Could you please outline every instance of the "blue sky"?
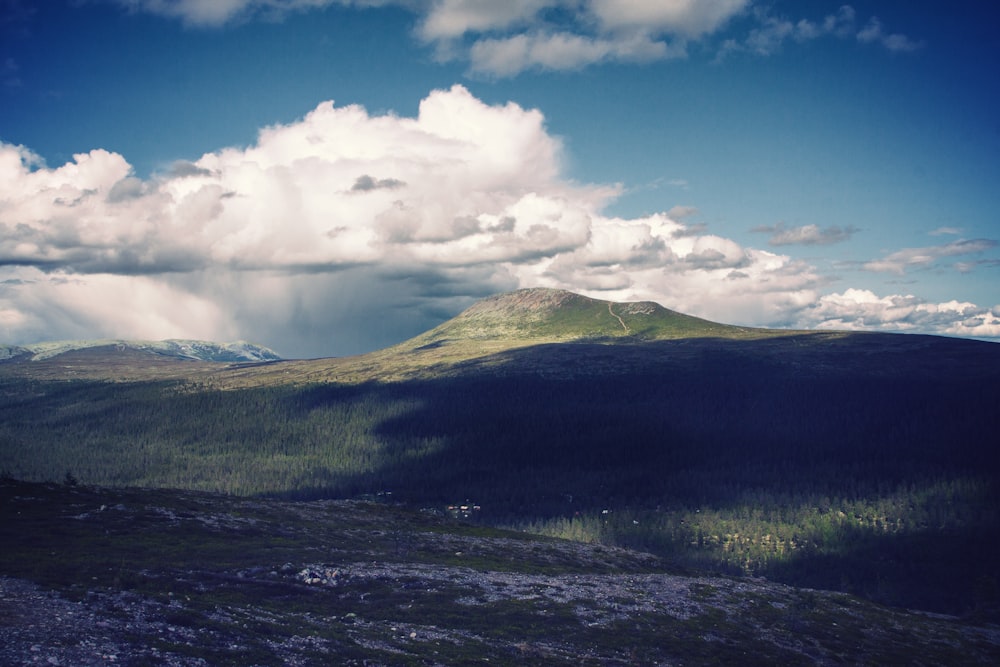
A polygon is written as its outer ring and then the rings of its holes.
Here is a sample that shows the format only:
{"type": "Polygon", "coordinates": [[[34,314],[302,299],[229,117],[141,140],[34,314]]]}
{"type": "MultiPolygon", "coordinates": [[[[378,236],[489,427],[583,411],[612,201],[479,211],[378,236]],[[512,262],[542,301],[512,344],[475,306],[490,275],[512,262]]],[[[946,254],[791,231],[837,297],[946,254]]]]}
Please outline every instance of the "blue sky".
{"type": "Polygon", "coordinates": [[[1000,338],[1000,88],[991,3],[704,0],[520,0],[502,3],[466,0],[0,0],[0,340],[10,343],[96,337],[250,339],[292,357],[352,354],[392,344],[438,323],[485,295],[518,287],[553,286],[613,300],[648,299],[687,313],[741,325],[902,331],[1000,338]]]}

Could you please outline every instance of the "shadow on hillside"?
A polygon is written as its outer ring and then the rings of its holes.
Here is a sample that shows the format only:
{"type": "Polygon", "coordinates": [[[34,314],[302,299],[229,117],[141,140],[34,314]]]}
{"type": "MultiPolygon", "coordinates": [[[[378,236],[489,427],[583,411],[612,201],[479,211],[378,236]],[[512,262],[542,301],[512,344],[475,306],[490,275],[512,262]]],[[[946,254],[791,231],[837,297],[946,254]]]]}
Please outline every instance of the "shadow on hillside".
{"type": "Polygon", "coordinates": [[[224,390],[173,383],[0,378],[0,473],[24,479],[61,481],[68,470],[84,484],[169,487],[306,499],[392,492],[392,497],[421,508],[470,502],[481,507],[480,519],[654,551],[682,564],[705,565],[729,572],[754,572],[798,584],[862,592],[884,602],[961,612],[977,604],[976,592],[1000,580],[989,544],[1000,529],[1000,452],[995,444],[1000,422],[1000,345],[920,336],[807,334],[748,341],[694,339],[641,343],[539,345],[466,362],[433,379],[364,384],[282,385],[224,390]]]}
{"type": "MultiPolygon", "coordinates": [[[[971,478],[981,481],[974,498],[952,498],[937,516],[940,525],[911,526],[908,532],[842,530],[817,549],[776,560],[762,559],[755,571],[788,583],[856,592],[885,603],[952,612],[967,611],[980,601],[976,591],[999,578],[988,546],[998,528],[997,507],[998,452],[993,439],[1000,426],[1000,348],[985,344],[918,337],[859,335],[822,342],[808,336],[756,341],[689,340],[637,345],[546,345],[513,351],[468,364],[455,378],[355,388],[321,387],[310,390],[307,401],[313,408],[345,399],[345,392],[363,392],[406,407],[374,428],[385,462],[375,471],[353,479],[353,488],[370,492],[391,489],[396,499],[420,505],[441,506],[469,501],[482,506],[482,520],[512,524],[594,515],[605,509],[639,512],[671,507],[674,514],[711,509],[721,525],[704,527],[721,533],[750,530],[762,511],[771,518],[837,502],[884,512],[885,498],[894,498],[903,517],[926,511],[925,488],[971,478]]],[[[668,542],[652,540],[670,557],[703,565],[706,559],[668,542]]],[[[626,533],[602,538],[633,546],[626,533]]],[[[814,520],[800,515],[782,524],[814,520]]]]}

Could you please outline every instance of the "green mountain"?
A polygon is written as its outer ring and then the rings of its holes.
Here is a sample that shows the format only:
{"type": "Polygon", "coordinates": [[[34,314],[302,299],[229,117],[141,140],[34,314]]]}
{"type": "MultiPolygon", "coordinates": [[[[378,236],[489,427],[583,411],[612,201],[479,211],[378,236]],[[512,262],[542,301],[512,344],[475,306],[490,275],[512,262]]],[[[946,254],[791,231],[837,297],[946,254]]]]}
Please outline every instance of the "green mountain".
{"type": "Polygon", "coordinates": [[[530,288],[482,299],[461,314],[411,341],[413,345],[442,345],[450,342],[503,340],[512,345],[519,342],[622,341],[660,340],[694,337],[713,337],[736,338],[764,335],[764,331],[719,324],[672,311],[652,302],[615,303],[591,298],[562,290],[538,288],[530,288]]]}
{"type": "Polygon", "coordinates": [[[410,507],[440,510],[449,506],[477,505],[476,521],[586,542],[629,547],[656,554],[676,566],[735,576],[762,576],[791,585],[848,592],[885,604],[991,619],[1000,619],[1000,575],[993,548],[1000,525],[1000,457],[995,436],[1000,429],[1000,346],[987,342],[914,335],[745,329],[691,318],[648,303],[618,304],[553,290],[524,290],[484,300],[441,326],[394,347],[358,357],[235,364],[176,360],[97,347],[40,361],[0,363],[0,472],[20,480],[59,481],[69,472],[80,483],[117,487],[166,487],[305,501],[387,494],[410,507]]]}
{"type": "MultiPolygon", "coordinates": [[[[294,361],[218,379],[240,383],[310,382],[325,381],[352,382],[431,378],[455,373],[471,363],[482,363],[481,370],[502,360],[498,355],[533,346],[560,344],[619,345],[654,341],[704,339],[757,340],[789,335],[795,332],[725,325],[678,313],[651,302],[614,303],[556,289],[530,288],[484,298],[457,316],[414,338],[383,350],[356,357],[294,361]]],[[[573,353],[582,353],[583,347],[573,347],[573,353]]]]}

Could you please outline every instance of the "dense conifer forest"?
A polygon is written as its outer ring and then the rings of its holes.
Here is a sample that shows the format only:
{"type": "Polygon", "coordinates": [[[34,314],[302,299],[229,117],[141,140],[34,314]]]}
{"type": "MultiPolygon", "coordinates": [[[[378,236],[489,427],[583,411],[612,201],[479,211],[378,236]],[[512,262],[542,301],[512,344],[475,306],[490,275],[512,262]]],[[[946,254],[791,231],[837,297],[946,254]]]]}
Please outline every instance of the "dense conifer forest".
{"type": "Polygon", "coordinates": [[[820,354],[795,341],[541,345],[514,350],[485,364],[458,365],[450,373],[390,382],[339,382],[229,387],[175,380],[126,382],[42,380],[7,374],[0,382],[0,473],[25,480],[65,480],[92,485],[174,487],[296,499],[372,496],[441,511],[453,504],[478,505],[475,520],[579,540],[634,547],[665,556],[680,566],[856,593],[884,603],[951,613],[997,615],[1000,573],[993,549],[1000,524],[1000,460],[995,436],[1000,430],[1000,366],[992,346],[971,348],[976,372],[946,372],[929,356],[875,354],[867,342],[820,354]]]}

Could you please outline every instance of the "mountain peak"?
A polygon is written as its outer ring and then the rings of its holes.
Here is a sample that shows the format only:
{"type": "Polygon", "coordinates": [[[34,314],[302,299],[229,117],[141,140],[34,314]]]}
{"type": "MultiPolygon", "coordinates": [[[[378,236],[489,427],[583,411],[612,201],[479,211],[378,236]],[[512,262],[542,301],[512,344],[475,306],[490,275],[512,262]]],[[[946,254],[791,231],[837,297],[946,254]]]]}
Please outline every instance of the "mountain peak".
{"type": "Polygon", "coordinates": [[[454,318],[405,344],[414,349],[437,347],[462,341],[488,342],[516,347],[520,344],[544,342],[658,340],[691,337],[744,337],[756,331],[712,322],[673,311],[653,302],[615,302],[597,299],[564,290],[545,288],[527,288],[488,297],[477,302],[454,318]]]}
{"type": "Polygon", "coordinates": [[[507,314],[553,310],[575,302],[596,300],[565,290],[552,288],[537,288],[526,288],[504,293],[498,294],[482,299],[465,311],[465,314],[496,312],[507,314]]]}

